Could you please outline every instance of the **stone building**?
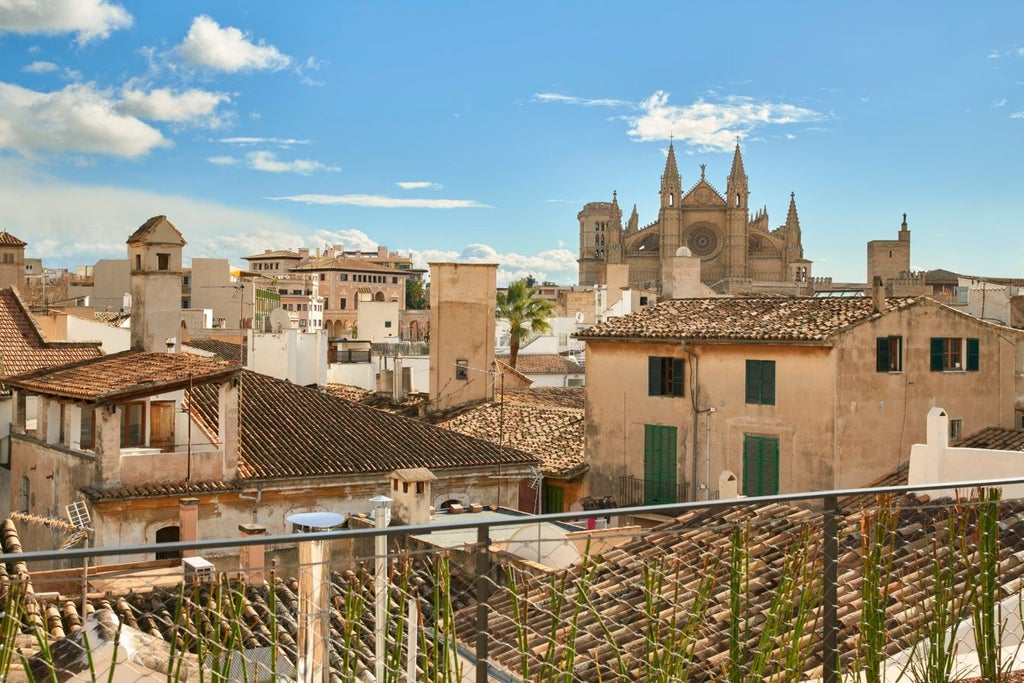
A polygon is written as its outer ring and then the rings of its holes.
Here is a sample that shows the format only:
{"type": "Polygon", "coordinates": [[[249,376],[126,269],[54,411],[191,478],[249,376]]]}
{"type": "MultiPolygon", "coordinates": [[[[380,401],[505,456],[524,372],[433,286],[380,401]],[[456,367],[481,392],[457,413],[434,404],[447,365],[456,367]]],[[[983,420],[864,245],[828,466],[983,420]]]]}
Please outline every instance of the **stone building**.
{"type": "Polygon", "coordinates": [[[791,194],[786,222],[771,230],[766,207],[750,212],[748,183],[738,143],[723,194],[706,179],[703,163],[700,178],[686,190],[677,167],[674,146],[670,143],[665,169],[661,179],[658,219],[641,228],[636,205],[623,228],[622,212],[615,192],[611,202],[590,202],[579,213],[579,284],[586,286],[606,283],[608,265],[628,264],[630,287],[656,289],[663,298],[679,297],[665,278],[672,266],[672,259],[684,248],[701,259],[700,280],[720,293],[759,291],[806,295],[810,290],[811,262],[804,258],[795,195],[791,194]]]}
{"type": "Polygon", "coordinates": [[[24,288],[26,281],[25,272],[25,251],[26,243],[8,232],[0,229],[0,289],[11,287],[24,288]]]}

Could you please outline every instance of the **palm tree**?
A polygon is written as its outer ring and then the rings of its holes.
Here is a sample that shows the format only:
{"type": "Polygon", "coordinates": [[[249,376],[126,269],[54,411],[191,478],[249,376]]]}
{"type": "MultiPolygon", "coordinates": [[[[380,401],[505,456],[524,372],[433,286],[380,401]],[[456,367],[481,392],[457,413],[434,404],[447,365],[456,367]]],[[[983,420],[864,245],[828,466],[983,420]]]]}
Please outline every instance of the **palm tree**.
{"type": "Polygon", "coordinates": [[[537,288],[523,279],[511,283],[505,292],[498,292],[497,296],[496,317],[510,321],[510,367],[516,367],[520,344],[531,334],[538,334],[551,330],[547,320],[553,313],[554,307],[551,302],[537,295],[537,288]]]}

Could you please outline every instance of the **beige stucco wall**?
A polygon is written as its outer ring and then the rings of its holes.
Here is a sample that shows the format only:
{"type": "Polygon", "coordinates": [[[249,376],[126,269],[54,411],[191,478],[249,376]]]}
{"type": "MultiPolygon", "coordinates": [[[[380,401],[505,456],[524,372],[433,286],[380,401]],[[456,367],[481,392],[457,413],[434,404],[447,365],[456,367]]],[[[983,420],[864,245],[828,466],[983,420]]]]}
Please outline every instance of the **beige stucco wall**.
{"type": "Polygon", "coordinates": [[[438,410],[485,399],[493,395],[493,366],[495,342],[495,317],[497,264],[431,263],[430,312],[430,410],[438,410]],[[463,359],[469,367],[465,379],[457,379],[455,363],[463,359]]]}

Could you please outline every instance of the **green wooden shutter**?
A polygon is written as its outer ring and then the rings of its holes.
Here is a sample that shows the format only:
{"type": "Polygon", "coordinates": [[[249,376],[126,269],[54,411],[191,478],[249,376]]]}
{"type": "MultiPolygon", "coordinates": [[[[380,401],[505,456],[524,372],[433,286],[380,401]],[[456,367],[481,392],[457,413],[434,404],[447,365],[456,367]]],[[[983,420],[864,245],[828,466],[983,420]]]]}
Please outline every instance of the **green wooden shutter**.
{"type": "Polygon", "coordinates": [[[677,430],[675,426],[645,425],[644,462],[644,501],[646,505],[677,502],[676,497],[676,471],[677,467],[676,450],[677,430]]]}
{"type": "Polygon", "coordinates": [[[876,368],[877,372],[888,372],[890,365],[890,339],[885,337],[880,337],[876,339],[876,368]]]}
{"type": "Polygon", "coordinates": [[[775,405],[775,361],[760,361],[761,370],[760,387],[760,403],[766,405],[775,405]]]}
{"type": "Polygon", "coordinates": [[[684,396],[684,361],[680,358],[672,358],[671,382],[672,396],[684,396]]]}
{"type": "Polygon", "coordinates": [[[757,361],[746,360],[746,394],[745,403],[758,403],[760,396],[760,374],[757,361]]]}
{"type": "Polygon", "coordinates": [[[564,512],[564,488],[557,486],[550,486],[545,484],[543,487],[543,513],[547,514],[554,513],[564,512]]]}
{"type": "Polygon", "coordinates": [[[944,338],[931,338],[930,343],[931,371],[943,371],[944,367],[944,338]]]}
{"type": "Polygon", "coordinates": [[[661,395],[661,357],[649,357],[649,375],[648,379],[649,389],[649,396],[661,395]]]}
{"type": "Polygon", "coordinates": [[[979,371],[980,349],[980,341],[976,338],[968,338],[966,341],[966,371],[979,371]]]}
{"type": "Polygon", "coordinates": [[[778,494],[779,470],[779,441],[777,437],[750,435],[744,435],[743,475],[743,493],[750,496],[769,495],[774,495],[778,494]]]}

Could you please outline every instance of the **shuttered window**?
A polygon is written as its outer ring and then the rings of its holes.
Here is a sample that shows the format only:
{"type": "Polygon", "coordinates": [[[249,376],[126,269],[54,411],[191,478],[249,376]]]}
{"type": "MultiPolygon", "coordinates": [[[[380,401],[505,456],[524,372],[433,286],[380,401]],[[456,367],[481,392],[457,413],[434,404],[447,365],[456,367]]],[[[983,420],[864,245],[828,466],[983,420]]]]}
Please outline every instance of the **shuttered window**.
{"type": "Polygon", "coordinates": [[[677,466],[676,448],[677,442],[677,428],[673,426],[653,425],[645,425],[644,460],[644,505],[680,502],[676,500],[677,494],[676,478],[677,466]]]}
{"type": "Polygon", "coordinates": [[[943,372],[967,370],[965,371],[978,371],[980,366],[980,340],[976,338],[937,338],[930,339],[930,366],[932,371],[943,372]]]}
{"type": "Polygon", "coordinates": [[[546,484],[543,487],[543,513],[547,514],[564,512],[564,489],[559,486],[550,486],[546,484]]]}
{"type": "Polygon", "coordinates": [[[744,495],[753,496],[776,495],[779,491],[779,437],[744,434],[744,443],[742,486],[744,495]]]}
{"type": "Polygon", "coordinates": [[[763,360],[746,360],[746,403],[754,404],[775,405],[775,361],[763,360]]]}
{"type": "Polygon", "coordinates": [[[684,362],[682,358],[662,357],[650,356],[648,367],[649,373],[648,378],[649,396],[684,396],[684,362]]]}
{"type": "Polygon", "coordinates": [[[878,372],[898,372],[902,371],[902,338],[898,336],[890,336],[876,338],[876,368],[878,372]]]}

